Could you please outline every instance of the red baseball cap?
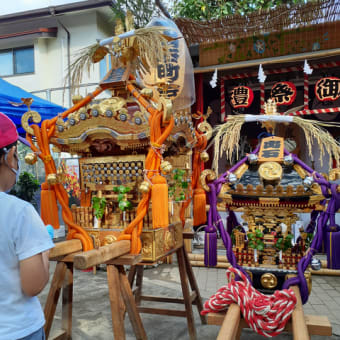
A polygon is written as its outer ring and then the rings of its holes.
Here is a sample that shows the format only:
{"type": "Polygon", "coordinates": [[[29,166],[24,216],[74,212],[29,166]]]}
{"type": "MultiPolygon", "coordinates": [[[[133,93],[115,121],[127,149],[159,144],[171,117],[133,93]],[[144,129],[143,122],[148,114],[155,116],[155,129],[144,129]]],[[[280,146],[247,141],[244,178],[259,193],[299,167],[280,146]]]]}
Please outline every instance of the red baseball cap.
{"type": "Polygon", "coordinates": [[[15,124],[7,116],[0,112],[0,148],[2,148],[11,144],[17,141],[19,138],[15,124]]]}

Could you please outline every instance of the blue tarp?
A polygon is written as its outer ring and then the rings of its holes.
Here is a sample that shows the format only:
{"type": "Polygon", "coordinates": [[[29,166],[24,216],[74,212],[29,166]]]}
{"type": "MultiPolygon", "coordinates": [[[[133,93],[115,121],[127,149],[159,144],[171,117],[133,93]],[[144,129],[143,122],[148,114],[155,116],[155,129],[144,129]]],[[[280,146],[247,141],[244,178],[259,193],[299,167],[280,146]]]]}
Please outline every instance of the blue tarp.
{"type": "Polygon", "coordinates": [[[21,126],[21,117],[28,109],[26,105],[16,106],[10,103],[22,103],[21,98],[32,98],[33,102],[31,106],[31,111],[37,111],[40,115],[42,120],[49,119],[55,117],[59,113],[65,111],[66,109],[58,105],[52,103],[46,100],[40,98],[0,78],[0,111],[9,117],[16,124],[19,134],[23,136],[25,135],[25,132],[21,126]]]}

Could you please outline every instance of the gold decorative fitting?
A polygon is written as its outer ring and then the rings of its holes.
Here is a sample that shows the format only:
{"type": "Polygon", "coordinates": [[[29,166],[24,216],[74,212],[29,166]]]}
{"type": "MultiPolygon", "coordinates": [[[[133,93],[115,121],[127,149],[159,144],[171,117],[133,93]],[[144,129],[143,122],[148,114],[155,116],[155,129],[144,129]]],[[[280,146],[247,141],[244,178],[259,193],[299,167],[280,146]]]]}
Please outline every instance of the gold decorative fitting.
{"type": "Polygon", "coordinates": [[[142,96],[148,99],[152,98],[153,96],[153,90],[148,88],[143,88],[145,89],[142,89],[140,93],[141,93],[142,96]]]}
{"type": "Polygon", "coordinates": [[[277,105],[275,100],[271,98],[269,98],[267,102],[266,102],[264,106],[265,114],[268,115],[277,115],[277,105]]]}
{"type": "Polygon", "coordinates": [[[204,121],[203,122],[198,124],[197,129],[197,130],[205,135],[208,141],[212,136],[213,130],[211,126],[208,122],[204,121]]]}
{"type": "Polygon", "coordinates": [[[159,100],[158,110],[161,111],[163,111],[163,123],[165,123],[169,122],[172,114],[173,107],[172,102],[171,100],[167,98],[161,97],[159,100]]]}
{"type": "Polygon", "coordinates": [[[162,173],[167,174],[169,174],[172,170],[172,166],[170,162],[168,161],[162,161],[160,165],[160,170],[161,168],[162,173]]]}
{"type": "Polygon", "coordinates": [[[37,155],[34,153],[28,153],[25,157],[25,162],[30,165],[32,165],[36,163],[37,161],[37,155]]]}
{"type": "Polygon", "coordinates": [[[261,164],[258,170],[259,175],[261,179],[261,180],[271,182],[276,182],[281,180],[282,176],[282,168],[280,164],[276,162],[263,162],[265,163],[261,164]]]}
{"type": "Polygon", "coordinates": [[[340,178],[340,168],[336,168],[332,169],[329,173],[329,179],[330,181],[334,181],[340,178]]]}
{"type": "Polygon", "coordinates": [[[207,162],[209,159],[209,154],[205,151],[204,151],[200,153],[200,158],[203,162],[207,162]]]}
{"type": "Polygon", "coordinates": [[[73,105],[77,104],[79,102],[83,99],[83,96],[79,95],[75,95],[73,96],[72,97],[72,101],[73,105]]]}
{"type": "Polygon", "coordinates": [[[139,187],[139,190],[143,193],[148,193],[150,191],[151,187],[150,183],[146,181],[143,181],[139,187]]]}
{"type": "Polygon", "coordinates": [[[65,174],[62,168],[63,167],[59,167],[57,170],[57,179],[58,183],[63,183],[65,180],[65,174]]]}
{"type": "Polygon", "coordinates": [[[47,177],[47,182],[49,185],[53,185],[57,184],[57,174],[53,173],[54,174],[49,174],[47,177]]]}
{"type": "Polygon", "coordinates": [[[272,289],[276,287],[278,282],[277,279],[277,278],[274,274],[270,273],[266,273],[262,275],[260,280],[263,287],[267,289],[272,289]]]}
{"type": "Polygon", "coordinates": [[[24,130],[31,135],[34,135],[34,131],[33,128],[30,127],[29,122],[32,121],[32,122],[37,124],[40,123],[41,119],[41,117],[38,112],[34,111],[29,111],[24,114],[23,115],[21,119],[21,124],[24,130]]]}
{"type": "Polygon", "coordinates": [[[207,169],[208,170],[203,170],[200,176],[200,182],[202,186],[203,189],[208,192],[210,191],[210,189],[206,181],[212,181],[216,179],[217,177],[215,172],[211,170],[207,169]]]}
{"type": "Polygon", "coordinates": [[[108,235],[104,237],[103,244],[104,246],[107,245],[111,244],[117,240],[117,237],[113,235],[108,235]]]}

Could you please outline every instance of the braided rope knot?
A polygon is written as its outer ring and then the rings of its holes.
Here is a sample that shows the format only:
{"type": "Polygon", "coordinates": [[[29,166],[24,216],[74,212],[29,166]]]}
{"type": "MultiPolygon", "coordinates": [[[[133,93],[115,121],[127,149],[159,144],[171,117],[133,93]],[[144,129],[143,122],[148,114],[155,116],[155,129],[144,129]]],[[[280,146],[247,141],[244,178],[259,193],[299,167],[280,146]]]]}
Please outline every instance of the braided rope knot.
{"type": "Polygon", "coordinates": [[[276,291],[271,295],[265,295],[256,290],[244,274],[236,268],[230,267],[227,271],[228,284],[220,288],[204,305],[204,309],[201,313],[204,315],[211,312],[218,312],[226,309],[230,304],[235,303],[239,305],[243,316],[249,326],[256,332],[266,337],[273,337],[281,333],[284,329],[296,305],[296,297],[292,289],[276,291]],[[236,282],[235,277],[240,278],[240,280],[236,282]]]}

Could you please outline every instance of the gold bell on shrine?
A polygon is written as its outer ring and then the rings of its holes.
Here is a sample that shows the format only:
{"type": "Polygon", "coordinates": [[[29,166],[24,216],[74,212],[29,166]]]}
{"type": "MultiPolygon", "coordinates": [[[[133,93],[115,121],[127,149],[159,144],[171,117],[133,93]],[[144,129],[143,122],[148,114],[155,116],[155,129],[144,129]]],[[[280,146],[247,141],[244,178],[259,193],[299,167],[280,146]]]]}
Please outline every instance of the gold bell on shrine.
{"type": "Polygon", "coordinates": [[[205,151],[204,151],[200,153],[200,158],[203,162],[207,162],[209,159],[209,154],[205,151]]]}
{"type": "Polygon", "coordinates": [[[60,183],[64,182],[65,180],[65,174],[62,168],[60,166],[57,170],[57,182],[60,183]]]}
{"type": "Polygon", "coordinates": [[[148,193],[150,191],[151,187],[150,183],[146,181],[144,181],[140,184],[139,189],[142,193],[148,193]]]}
{"type": "Polygon", "coordinates": [[[58,180],[57,182],[57,175],[54,173],[50,174],[47,177],[47,182],[49,185],[53,185],[57,184],[58,180]]]}
{"type": "Polygon", "coordinates": [[[37,155],[34,153],[28,153],[25,157],[25,162],[30,165],[32,165],[36,163],[37,161],[37,155]]]}
{"type": "Polygon", "coordinates": [[[160,169],[162,173],[167,174],[169,174],[172,170],[172,166],[170,162],[168,161],[162,161],[160,165],[160,169]]]}

